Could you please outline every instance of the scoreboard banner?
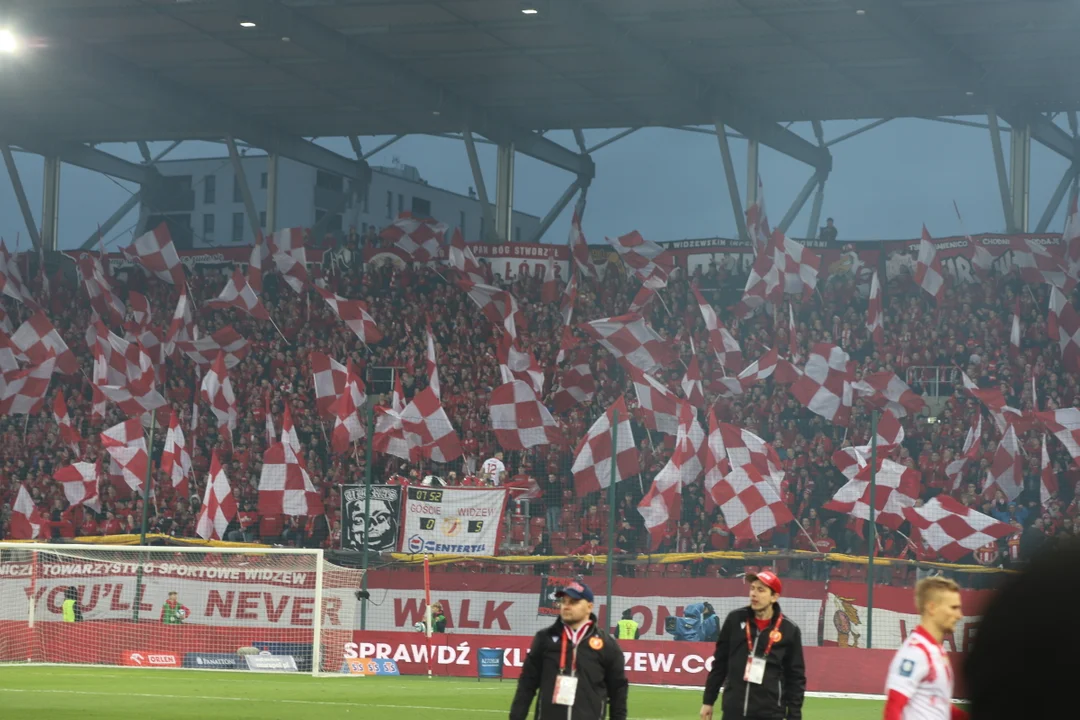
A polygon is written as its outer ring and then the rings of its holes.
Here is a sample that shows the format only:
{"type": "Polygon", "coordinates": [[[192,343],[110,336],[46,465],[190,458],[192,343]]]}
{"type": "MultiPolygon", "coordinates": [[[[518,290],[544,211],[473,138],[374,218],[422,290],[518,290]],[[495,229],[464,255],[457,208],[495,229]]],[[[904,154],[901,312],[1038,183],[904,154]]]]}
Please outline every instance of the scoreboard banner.
{"type": "Polygon", "coordinates": [[[442,554],[484,556],[492,556],[497,554],[501,522],[509,496],[508,489],[407,487],[402,511],[401,552],[412,554],[442,554]]]}

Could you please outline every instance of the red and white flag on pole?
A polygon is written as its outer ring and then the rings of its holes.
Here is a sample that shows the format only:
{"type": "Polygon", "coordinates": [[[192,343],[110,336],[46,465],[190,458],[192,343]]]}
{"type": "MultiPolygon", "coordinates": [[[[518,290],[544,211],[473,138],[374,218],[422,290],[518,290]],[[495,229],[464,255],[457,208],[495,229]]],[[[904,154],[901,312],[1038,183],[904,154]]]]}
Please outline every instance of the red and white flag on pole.
{"type": "Polygon", "coordinates": [[[539,399],[535,391],[529,384],[519,380],[497,386],[491,393],[489,404],[489,412],[493,429],[499,444],[505,450],[522,450],[540,445],[559,444],[564,440],[559,425],[539,399]]]}
{"type": "Polygon", "coordinates": [[[714,308],[704,298],[697,286],[693,284],[692,289],[709,335],[709,348],[714,354],[722,367],[736,373],[742,371],[744,362],[741,348],[736,340],[727,329],[720,323],[714,308]]]}
{"type": "Polygon", "coordinates": [[[792,521],[793,516],[781,497],[779,484],[783,476],[778,459],[774,461],[775,451],[756,435],[736,427],[719,423],[720,440],[715,439],[710,442],[710,451],[714,456],[710,463],[715,467],[711,490],[712,501],[719,507],[736,539],[752,540],[771,529],[792,521]],[[726,453],[726,460],[718,455],[721,445],[726,453]],[[721,474],[720,480],[715,477],[717,473],[721,474]]]}
{"type": "Polygon", "coordinates": [[[193,340],[194,326],[189,298],[188,298],[186,285],[183,285],[163,344],[163,351],[166,357],[172,357],[179,343],[191,342],[193,340]]]}
{"type": "Polygon", "coordinates": [[[475,284],[464,278],[459,278],[456,283],[474,302],[491,322],[513,338],[517,338],[519,328],[524,330],[527,326],[527,319],[516,298],[509,292],[484,284],[475,284]]]}
{"type": "Polygon", "coordinates": [[[26,540],[35,539],[42,536],[42,529],[45,522],[24,484],[19,484],[15,500],[11,508],[9,531],[12,539],[26,540]]]}
{"type": "Polygon", "coordinates": [[[248,285],[256,292],[261,293],[263,290],[263,283],[264,267],[271,253],[271,250],[267,241],[261,232],[256,232],[256,239],[249,256],[249,260],[246,278],[248,285]]]}
{"type": "Polygon", "coordinates": [[[265,428],[266,444],[269,445],[273,443],[276,435],[276,430],[274,424],[271,403],[270,392],[264,394],[264,414],[265,428]]]}
{"type": "Polygon", "coordinates": [[[968,461],[975,459],[980,454],[982,430],[982,417],[981,412],[976,414],[973,426],[968,429],[960,455],[946,466],[945,472],[950,481],[950,492],[958,491],[962,483],[964,467],[968,461]]]}
{"type": "Polygon", "coordinates": [[[1001,491],[1011,503],[1019,496],[1023,489],[1023,477],[1022,458],[1019,444],[1014,427],[1009,425],[994,454],[983,489],[984,497],[992,500],[995,490],[1001,491]]]}
{"type": "Polygon", "coordinates": [[[643,372],[651,372],[657,368],[669,365],[677,359],[677,354],[670,343],[657,334],[644,320],[640,315],[624,315],[595,320],[578,326],[608,351],[628,369],[635,368],[643,372]]]}
{"type": "Polygon", "coordinates": [[[78,462],[61,468],[54,473],[53,478],[60,483],[67,501],[71,507],[83,505],[100,513],[100,503],[99,492],[102,475],[101,459],[96,462],[78,462]]]}
{"type": "Polygon", "coordinates": [[[150,326],[152,318],[152,311],[148,300],[143,294],[133,291],[128,291],[128,302],[131,311],[132,321],[137,329],[141,331],[146,329],[150,326]]]}
{"type": "Polygon", "coordinates": [[[1080,315],[1073,306],[1072,302],[1056,286],[1052,286],[1050,290],[1049,311],[1047,322],[1047,333],[1051,339],[1056,339],[1062,352],[1062,363],[1066,370],[1074,372],[1080,371],[1080,315]]]}
{"type": "Polygon", "coordinates": [[[759,175],[757,179],[757,190],[754,202],[745,210],[747,228],[751,241],[754,254],[759,255],[765,250],[772,235],[772,231],[769,225],[767,214],[762,180],[759,175]]]}
{"type": "Polygon", "coordinates": [[[267,310],[241,273],[237,268],[217,298],[206,303],[206,307],[214,309],[223,309],[231,307],[260,320],[270,320],[270,316],[267,310]]]}
{"type": "Polygon", "coordinates": [[[200,392],[200,397],[202,401],[210,405],[217,420],[219,432],[226,443],[231,445],[233,432],[237,425],[238,409],[231,382],[226,371],[224,353],[219,353],[210,370],[203,376],[200,392]]]}
{"type": "Polygon", "coordinates": [[[1051,411],[1035,412],[1034,415],[1039,425],[1052,434],[1062,443],[1075,462],[1080,466],[1080,409],[1072,407],[1051,411]]]}
{"type": "Polygon", "coordinates": [[[541,291],[541,302],[546,304],[555,302],[559,295],[557,279],[555,275],[554,254],[554,250],[549,250],[545,263],[545,269],[541,291]]]}
{"type": "Polygon", "coordinates": [[[22,370],[7,373],[0,378],[0,416],[21,414],[25,415],[36,414],[43,408],[47,391],[57,360],[50,349],[41,363],[22,370]]]}
{"type": "Polygon", "coordinates": [[[532,352],[519,350],[517,343],[508,335],[504,334],[500,339],[496,349],[503,383],[519,380],[526,382],[535,390],[538,395],[542,395],[545,378],[544,372],[532,352]]]}
{"type": "Polygon", "coordinates": [[[693,407],[700,409],[705,408],[705,400],[700,370],[698,363],[697,355],[693,354],[687,367],[685,374],[681,381],[681,387],[685,397],[693,407]]]}
{"type": "Polygon", "coordinates": [[[1012,317],[1010,335],[1010,353],[1014,356],[1018,355],[1020,351],[1021,339],[1020,304],[1020,297],[1018,293],[1016,297],[1012,317]]]}
{"type": "Polygon", "coordinates": [[[849,355],[840,347],[827,343],[818,343],[813,346],[801,375],[791,387],[791,392],[804,407],[838,425],[847,427],[850,418],[850,414],[853,401],[853,370],[849,355]]]}
{"type": "Polygon", "coordinates": [[[943,267],[941,261],[937,256],[935,246],[924,224],[917,257],[914,279],[915,283],[940,302],[943,296],[945,283],[943,267]]]}
{"type": "Polygon", "coordinates": [[[307,229],[295,227],[275,231],[270,238],[270,248],[272,252],[272,259],[276,268],[286,283],[297,293],[303,293],[305,288],[311,285],[307,269],[305,242],[307,229]]]}
{"type": "MultiPolygon", "coordinates": [[[[878,458],[879,467],[875,475],[874,521],[897,531],[905,521],[903,509],[914,506],[920,492],[921,476],[919,472],[886,458],[878,458]]],[[[865,464],[850,481],[839,489],[831,500],[823,505],[825,509],[848,514],[855,518],[866,521],[870,521],[870,464],[865,464]]]]}
{"type": "Polygon", "coordinates": [[[1066,248],[1065,258],[1068,275],[1072,278],[1080,278],[1080,212],[1078,212],[1078,199],[1076,194],[1072,194],[1067,218],[1061,241],[1066,248]]]}
{"type": "Polygon", "coordinates": [[[190,452],[186,446],[186,442],[177,413],[173,408],[170,420],[160,464],[161,471],[168,475],[171,481],[173,489],[183,498],[189,497],[190,493],[188,479],[192,472],[192,462],[190,452]]]}
{"type": "Polygon", "coordinates": [[[1014,534],[1017,530],[1009,524],[998,522],[993,518],[969,508],[947,495],[938,495],[920,507],[904,508],[904,515],[914,528],[918,529],[922,537],[932,549],[949,562],[955,562],[979,548],[1014,534]]]}
{"type": "Polygon", "coordinates": [[[178,342],[177,347],[203,370],[209,368],[219,353],[225,353],[225,367],[231,370],[250,352],[251,343],[237,332],[230,324],[215,332],[210,336],[190,341],[178,342]]]}
{"type": "Polygon", "coordinates": [[[871,280],[866,327],[876,346],[880,349],[884,343],[883,311],[882,300],[882,289],[877,271],[875,269],[871,280]]]}
{"type": "MultiPolygon", "coordinates": [[[[320,416],[328,419],[334,417],[330,407],[344,391],[350,380],[349,366],[344,365],[323,353],[314,350],[309,356],[313,378],[316,397],[316,408],[320,416]]],[[[356,390],[360,392],[360,396],[354,396],[354,402],[358,408],[364,404],[367,396],[363,394],[364,384],[353,371],[352,377],[356,390]]]]}
{"type": "Polygon", "coordinates": [[[438,371],[437,364],[436,348],[434,338],[431,329],[430,319],[428,319],[426,327],[426,338],[427,342],[426,355],[426,368],[428,376],[428,384],[432,389],[437,398],[441,397],[441,388],[438,371]]]}
{"type": "Polygon", "coordinates": [[[559,351],[556,357],[556,365],[562,364],[567,352],[577,344],[577,339],[573,333],[571,322],[578,294],[578,286],[577,273],[571,273],[570,279],[565,287],[560,302],[560,313],[563,319],[559,351]]]}
{"type": "Polygon", "coordinates": [[[283,414],[282,427],[280,438],[281,443],[287,445],[296,453],[300,453],[302,448],[292,417],[290,406],[286,402],[283,414]]]}
{"type": "Polygon", "coordinates": [[[415,262],[426,263],[437,257],[441,245],[448,226],[430,219],[422,219],[415,216],[410,212],[406,211],[399,214],[393,223],[381,231],[380,237],[392,243],[394,247],[408,256],[415,262]]]}
{"type": "Polygon", "coordinates": [[[642,412],[642,421],[646,428],[671,435],[678,435],[680,402],[675,394],[652,375],[642,372],[630,372],[639,406],[642,412]]]}
{"type": "Polygon", "coordinates": [[[163,223],[152,230],[139,237],[131,245],[121,249],[122,254],[130,261],[138,264],[166,283],[181,285],[185,282],[184,270],[174,245],[167,225],[163,223]]]}
{"type": "Polygon", "coordinates": [[[475,284],[484,284],[486,280],[482,269],[475,256],[466,244],[459,227],[453,232],[448,252],[447,264],[461,273],[471,282],[475,284]]]}
{"type": "Polygon", "coordinates": [[[316,516],[325,514],[321,493],[314,487],[302,458],[288,444],[276,443],[268,448],[263,457],[263,465],[258,488],[258,511],[260,515],[316,516]]]}
{"type": "Polygon", "coordinates": [[[593,424],[576,449],[572,469],[576,494],[580,496],[609,487],[611,479],[612,463],[615,463],[616,483],[640,473],[639,458],[632,431],[630,417],[621,395],[593,424]],[[615,422],[614,415],[617,411],[618,417],[617,447],[613,451],[612,428],[615,422]]]}
{"type": "Polygon", "coordinates": [[[679,413],[679,425],[674,452],[668,462],[655,477],[649,490],[637,506],[650,536],[650,550],[656,550],[662,541],[664,525],[671,519],[678,523],[681,510],[681,494],[683,486],[697,479],[703,471],[704,465],[702,458],[705,445],[705,433],[698,422],[693,408],[687,402],[681,402],[679,413]]]}
{"type": "Polygon", "coordinates": [[[130,491],[141,496],[149,464],[146,440],[140,420],[133,418],[107,429],[100,434],[102,444],[111,459],[109,474],[116,481],[122,481],[130,491]]]}
{"type": "Polygon", "coordinates": [[[909,386],[894,373],[889,371],[866,374],[861,380],[852,384],[852,390],[868,404],[880,410],[888,410],[898,417],[904,417],[910,413],[917,414],[925,408],[926,404],[922,397],[911,390],[909,386]]]}
{"type": "Polygon", "coordinates": [[[563,374],[551,400],[555,413],[563,413],[578,404],[587,402],[595,396],[596,390],[596,383],[587,360],[584,354],[579,353],[579,357],[574,362],[563,374]]]}
{"type": "Polygon", "coordinates": [[[331,436],[332,450],[336,453],[343,454],[348,452],[351,445],[365,436],[364,427],[358,414],[358,409],[355,404],[352,393],[344,391],[331,406],[335,416],[335,421],[331,436]]]}
{"type": "MultiPolygon", "coordinates": [[[[733,397],[742,395],[755,384],[772,376],[775,372],[780,362],[777,348],[766,349],[766,353],[746,367],[737,377],[731,377],[715,378],[709,389],[716,392],[722,397],[733,397]]],[[[790,367],[790,363],[785,362],[786,366],[790,367]]]]}
{"type": "Polygon", "coordinates": [[[1076,286],[1077,280],[1070,276],[1067,270],[1065,257],[1060,259],[1050,254],[1042,244],[1025,237],[1014,237],[1009,240],[1014,265],[1018,270],[1024,282],[1035,284],[1045,283],[1062,289],[1068,295],[1076,286]]]}
{"type": "MultiPolygon", "coordinates": [[[[88,252],[78,257],[76,264],[89,298],[91,306],[98,315],[108,319],[111,324],[118,325],[123,323],[126,312],[124,305],[113,289],[111,283],[105,273],[100,260],[96,255],[88,252]]],[[[129,292],[129,300],[135,303],[137,298],[146,303],[145,297],[135,292],[129,292]]]]}
{"type": "Polygon", "coordinates": [[[789,302],[788,307],[789,311],[788,316],[788,327],[789,361],[793,364],[800,362],[801,358],[799,351],[796,325],[792,306],[789,302]]]}
{"type": "Polygon", "coordinates": [[[23,304],[27,307],[35,310],[40,308],[21,276],[17,261],[8,251],[3,241],[0,239],[0,292],[23,304]]]}
{"type": "Polygon", "coordinates": [[[572,264],[584,278],[594,278],[598,276],[592,263],[589,249],[581,228],[581,217],[583,213],[585,204],[585,195],[583,190],[573,210],[568,242],[572,264]]]}
{"type": "Polygon", "coordinates": [[[613,240],[605,237],[606,242],[612,246],[631,273],[646,286],[654,290],[666,287],[669,276],[674,269],[674,258],[658,244],[644,239],[637,230],[613,240]]]}
{"type": "Polygon", "coordinates": [[[1003,392],[997,388],[980,389],[966,374],[962,373],[962,386],[984,405],[992,416],[999,431],[1004,435],[1008,426],[1012,425],[1019,428],[1022,433],[1034,425],[1034,416],[1007,405],[1003,392]]]}
{"type": "Polygon", "coordinates": [[[1047,446],[1047,434],[1042,435],[1041,452],[1040,493],[1040,503],[1044,510],[1048,508],[1051,500],[1056,494],[1058,490],[1058,485],[1057,476],[1051,464],[1047,446]]]}
{"type": "Polygon", "coordinates": [[[16,356],[16,350],[12,345],[10,341],[10,334],[6,331],[0,328],[0,374],[17,371],[20,367],[18,359],[16,356]]]}
{"type": "Polygon", "coordinates": [[[395,373],[395,383],[390,407],[379,406],[375,408],[377,415],[375,432],[373,436],[373,450],[392,455],[408,461],[412,459],[410,439],[406,435],[402,419],[406,406],[401,382],[400,374],[395,373]]]}
{"type": "Polygon", "coordinates": [[[443,408],[439,399],[429,387],[416,394],[405,408],[401,415],[401,421],[410,445],[411,460],[415,462],[420,458],[426,458],[439,463],[447,463],[459,458],[463,454],[460,440],[443,408]]]}
{"type": "Polygon", "coordinates": [[[62,392],[57,392],[53,404],[53,412],[54,418],[58,426],[59,437],[71,450],[73,454],[79,455],[82,438],[75,428],[73,424],[62,392]]]}
{"type": "Polygon", "coordinates": [[[196,523],[195,533],[205,540],[223,540],[229,524],[238,514],[238,506],[225,472],[222,467],[216,449],[212,454],[210,469],[202,504],[196,523]]]}
{"type": "Polygon", "coordinates": [[[80,370],[75,356],[43,311],[38,310],[15,331],[10,340],[11,344],[34,365],[42,365],[50,351],[56,355],[55,367],[64,375],[76,375],[80,370]]]}
{"type": "Polygon", "coordinates": [[[366,303],[360,300],[348,300],[318,286],[314,286],[315,291],[321,296],[335,313],[364,344],[378,343],[384,337],[369,312],[366,303]]]}

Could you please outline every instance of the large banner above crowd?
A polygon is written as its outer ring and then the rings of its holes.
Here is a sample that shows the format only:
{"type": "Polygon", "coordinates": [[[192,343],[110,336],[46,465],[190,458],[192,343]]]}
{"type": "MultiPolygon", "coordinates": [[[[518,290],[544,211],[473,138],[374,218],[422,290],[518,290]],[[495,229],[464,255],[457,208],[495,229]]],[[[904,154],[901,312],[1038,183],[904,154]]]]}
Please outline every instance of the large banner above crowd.
{"type": "Polygon", "coordinates": [[[500,528],[510,492],[506,489],[408,487],[403,509],[400,552],[412,554],[445,554],[479,556],[492,556],[497,554],[500,528]]]}
{"type": "Polygon", "coordinates": [[[344,550],[362,551],[365,543],[365,517],[370,517],[367,528],[368,549],[373,552],[393,552],[397,550],[401,514],[402,486],[378,485],[371,486],[371,502],[366,503],[367,487],[362,485],[343,486],[341,495],[342,507],[341,545],[344,550]]]}

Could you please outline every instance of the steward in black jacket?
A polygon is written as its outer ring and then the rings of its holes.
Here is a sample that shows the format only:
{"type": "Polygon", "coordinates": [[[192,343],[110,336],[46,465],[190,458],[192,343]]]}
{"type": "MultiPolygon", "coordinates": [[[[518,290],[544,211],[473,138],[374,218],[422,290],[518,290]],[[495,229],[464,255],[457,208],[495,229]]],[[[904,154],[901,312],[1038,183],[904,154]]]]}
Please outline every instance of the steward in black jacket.
{"type": "Polygon", "coordinates": [[[781,584],[771,572],[763,571],[752,578],[751,605],[729,613],[721,628],[703,699],[701,720],[709,720],[723,684],[724,688],[722,708],[723,720],[801,720],[806,683],[801,633],[797,625],[784,616],[776,599],[780,593],[770,589],[781,584]],[[753,647],[757,666],[764,660],[761,677],[755,677],[748,663],[750,652],[748,645],[753,647]],[[759,630],[755,609],[769,615],[765,630],[759,630]],[[770,615],[767,608],[770,603],[772,608],[770,615]]]}
{"type": "Polygon", "coordinates": [[[559,705],[554,703],[556,679],[559,675],[570,675],[574,657],[574,642],[566,640],[564,653],[564,637],[571,637],[562,618],[568,617],[568,610],[564,608],[560,620],[536,634],[524,663],[509,715],[509,720],[526,720],[535,695],[539,693],[534,720],[607,720],[610,704],[610,720],[627,720],[628,683],[624,671],[624,656],[615,639],[597,625],[597,617],[591,613],[592,597],[588,587],[575,583],[561,593],[572,593],[575,587],[581,588],[581,597],[571,597],[582,613],[588,606],[590,624],[581,628],[577,643],[576,664],[577,689],[573,705],[559,705]]]}

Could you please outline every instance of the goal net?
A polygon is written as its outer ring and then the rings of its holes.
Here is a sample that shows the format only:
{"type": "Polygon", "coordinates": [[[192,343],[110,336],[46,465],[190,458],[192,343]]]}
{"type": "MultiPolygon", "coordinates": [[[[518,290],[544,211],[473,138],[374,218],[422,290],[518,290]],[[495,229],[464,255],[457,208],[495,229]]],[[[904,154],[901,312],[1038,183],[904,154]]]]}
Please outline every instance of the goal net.
{"type": "Polygon", "coordinates": [[[342,665],[341,647],[352,640],[359,610],[356,594],[363,573],[325,561],[322,550],[182,547],[154,548],[123,546],[65,546],[0,542],[0,662],[51,663],[260,671],[339,672],[342,665]]]}

